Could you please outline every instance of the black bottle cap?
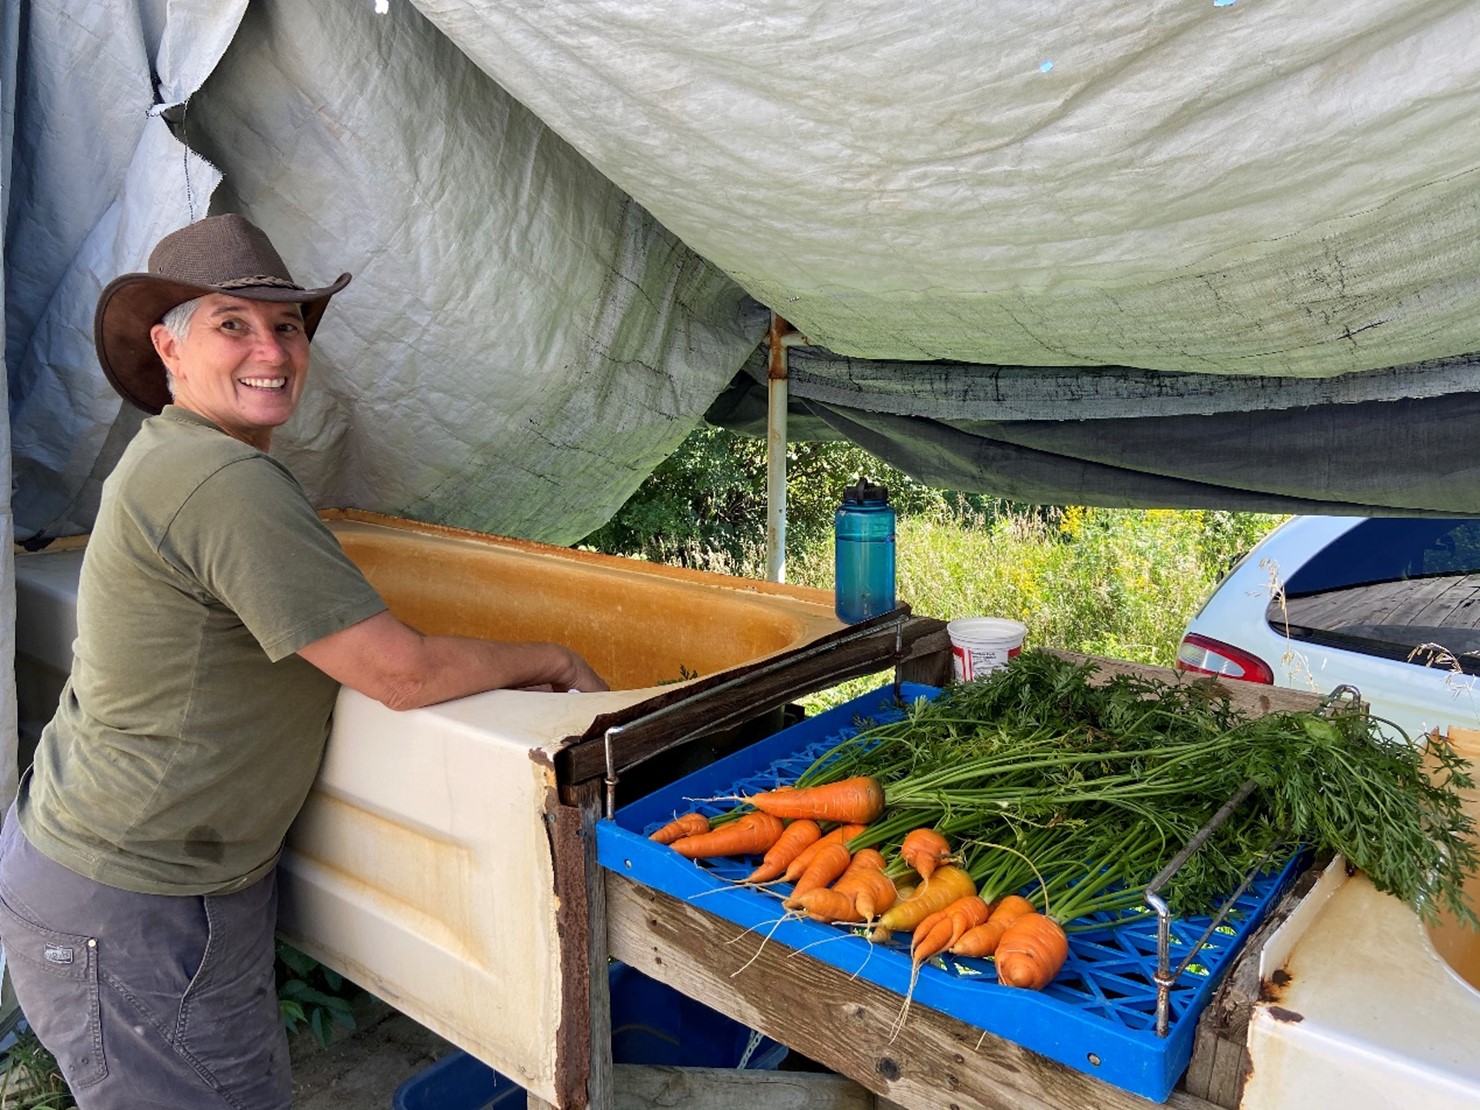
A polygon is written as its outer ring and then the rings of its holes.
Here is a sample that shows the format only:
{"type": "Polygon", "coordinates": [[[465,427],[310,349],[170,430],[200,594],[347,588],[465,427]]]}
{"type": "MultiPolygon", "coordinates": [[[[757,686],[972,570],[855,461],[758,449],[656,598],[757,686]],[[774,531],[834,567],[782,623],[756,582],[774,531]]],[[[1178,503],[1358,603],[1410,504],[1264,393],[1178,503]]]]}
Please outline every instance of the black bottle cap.
{"type": "Polygon", "coordinates": [[[854,485],[845,488],[842,499],[844,504],[858,504],[868,502],[888,502],[888,491],[885,485],[873,483],[860,476],[854,485]]]}

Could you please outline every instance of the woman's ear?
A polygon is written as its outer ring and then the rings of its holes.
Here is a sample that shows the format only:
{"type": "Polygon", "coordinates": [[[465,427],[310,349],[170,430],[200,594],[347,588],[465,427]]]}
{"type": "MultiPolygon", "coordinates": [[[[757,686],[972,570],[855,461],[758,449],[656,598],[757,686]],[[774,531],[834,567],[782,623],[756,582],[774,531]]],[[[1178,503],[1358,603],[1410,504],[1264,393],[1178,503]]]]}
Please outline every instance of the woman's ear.
{"type": "Polygon", "coordinates": [[[173,376],[180,361],[179,340],[171,331],[162,324],[155,324],[150,331],[150,338],[156,352],[165,366],[166,370],[173,376]]]}

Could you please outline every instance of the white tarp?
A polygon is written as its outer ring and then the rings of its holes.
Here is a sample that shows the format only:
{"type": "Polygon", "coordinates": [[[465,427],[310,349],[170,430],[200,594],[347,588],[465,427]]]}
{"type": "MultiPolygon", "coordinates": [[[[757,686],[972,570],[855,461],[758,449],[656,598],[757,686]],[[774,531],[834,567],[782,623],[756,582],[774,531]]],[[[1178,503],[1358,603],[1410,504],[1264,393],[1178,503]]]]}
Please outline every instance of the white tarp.
{"type": "Polygon", "coordinates": [[[1206,379],[1141,383],[1134,371],[1257,376],[1265,382],[1211,407],[1271,406],[1473,388],[1468,355],[1480,349],[1480,213],[1473,201],[1480,150],[1468,139],[1480,108],[1480,9],[1466,3],[1358,0],[1333,17],[1292,0],[1166,0],[1089,9],[1063,1],[823,5],[445,0],[336,0],[20,0],[13,179],[6,198],[7,332],[19,534],[87,529],[100,483],[137,423],[105,386],[91,353],[91,303],[103,281],[143,264],[149,243],[212,206],[243,211],[269,230],[303,281],[355,271],[314,345],[318,384],[275,446],[321,504],[348,504],[566,543],[599,526],[698,419],[755,348],[765,317],[747,291],[836,355],[806,364],[797,395],[887,413],[930,415],[975,398],[975,420],[1091,416],[1106,397],[1126,416],[1209,390],[1206,379]],[[1289,382],[1403,365],[1398,376],[1310,392],[1289,382]],[[1067,394],[1033,368],[1119,367],[1067,394]]]}
{"type": "Polygon", "coordinates": [[[267,230],[300,281],[326,281],[346,269],[356,278],[330,309],[314,347],[315,385],[273,446],[320,503],[373,508],[514,535],[571,543],[602,523],[692,428],[756,343],[762,323],[737,285],[686,247],[532,116],[404,2],[377,16],[369,1],[151,4],[128,0],[42,0],[29,4],[17,146],[29,174],[16,178],[7,229],[12,301],[7,331],[17,482],[15,505],[22,534],[83,532],[91,523],[99,486],[138,421],[110,392],[92,355],[92,308],[101,285],[121,271],[144,268],[148,248],[166,231],[206,214],[206,202],[244,212],[267,230]],[[150,68],[179,76],[154,93],[150,68]]]}
{"type": "Polygon", "coordinates": [[[686,242],[819,343],[842,355],[1036,366],[1115,365],[1163,370],[1307,376],[1366,370],[1480,350],[1480,147],[1472,140],[1480,108],[1480,6],[1461,0],[1354,0],[1333,9],[1295,0],[1172,0],[1086,5],[1075,0],[865,0],[844,4],[599,0],[414,0],[466,53],[686,242]]]}

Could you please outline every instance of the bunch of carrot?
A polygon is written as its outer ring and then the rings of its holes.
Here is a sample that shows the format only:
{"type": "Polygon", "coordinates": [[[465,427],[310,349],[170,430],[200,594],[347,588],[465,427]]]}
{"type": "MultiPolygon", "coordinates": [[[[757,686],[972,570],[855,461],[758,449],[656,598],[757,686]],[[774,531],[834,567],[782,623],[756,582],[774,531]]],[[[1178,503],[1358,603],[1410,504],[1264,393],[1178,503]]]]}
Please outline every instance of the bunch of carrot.
{"type": "Polygon", "coordinates": [[[1120,674],[1101,679],[1093,661],[1076,663],[1043,651],[1026,651],[984,679],[950,686],[935,700],[915,702],[899,721],[865,728],[825,752],[795,782],[799,790],[841,780],[873,779],[882,794],[887,815],[869,833],[885,841],[919,825],[932,825],[964,840],[1008,842],[1026,828],[1058,828],[1053,859],[1076,859],[1088,891],[1074,888],[1087,905],[1121,888],[1144,887],[1247,781],[1256,787],[1238,813],[1179,870],[1163,894],[1184,915],[1211,913],[1252,872],[1299,845],[1340,854],[1428,920],[1445,910],[1480,927],[1464,891],[1479,867],[1474,824],[1463,804],[1469,769],[1442,736],[1415,745],[1395,726],[1358,710],[1244,715],[1213,685],[1195,680],[1167,681],[1120,674]],[[1137,868],[1104,853],[1106,843],[1156,844],[1160,854],[1142,854],[1137,868]]]}
{"type": "Polygon", "coordinates": [[[723,855],[761,856],[748,884],[793,884],[784,904],[789,912],[862,927],[875,941],[909,932],[914,967],[939,954],[993,958],[1002,983],[1041,988],[1058,973],[1074,923],[1140,908],[1141,892],[1225,801],[1251,779],[1257,787],[1237,816],[1201,847],[1164,893],[1182,914],[1208,913],[1275,849],[1297,843],[1343,853],[1371,878],[1428,917],[1442,907],[1470,920],[1464,886],[1477,867],[1472,825],[1463,806],[1464,766],[1440,737],[1429,745],[1429,765],[1403,742],[1394,743],[1367,715],[1272,714],[1244,719],[1204,684],[1158,682],[1121,675],[1094,681],[1093,666],[1030,650],[983,680],[949,687],[939,698],[909,706],[900,721],[862,729],[825,752],[794,784],[740,799],[744,805],[709,822],[691,816],[656,834],[689,858],[723,855]]]}
{"type": "MultiPolygon", "coordinates": [[[[1006,984],[1042,989],[1056,976],[1068,953],[1067,939],[1061,927],[1016,893],[991,902],[978,893],[978,883],[941,831],[927,826],[911,830],[900,840],[893,876],[883,854],[872,846],[848,850],[869,834],[868,823],[848,818],[877,818],[882,812],[872,792],[854,782],[814,788],[776,790],[747,798],[756,808],[712,830],[703,815],[686,814],[651,835],[689,858],[764,854],[760,864],[742,881],[749,884],[792,883],[782,905],[786,910],[826,923],[867,925],[871,939],[881,940],[906,931],[912,935],[910,950],[915,966],[941,952],[990,958],[1004,941],[1001,979],[1006,984]],[[906,876],[916,881],[900,889],[894,878],[906,876]],[[821,829],[828,821],[837,825],[825,835],[821,829]]],[[[979,873],[996,885],[1023,876],[1023,868],[1004,867],[978,864],[979,873]]]]}

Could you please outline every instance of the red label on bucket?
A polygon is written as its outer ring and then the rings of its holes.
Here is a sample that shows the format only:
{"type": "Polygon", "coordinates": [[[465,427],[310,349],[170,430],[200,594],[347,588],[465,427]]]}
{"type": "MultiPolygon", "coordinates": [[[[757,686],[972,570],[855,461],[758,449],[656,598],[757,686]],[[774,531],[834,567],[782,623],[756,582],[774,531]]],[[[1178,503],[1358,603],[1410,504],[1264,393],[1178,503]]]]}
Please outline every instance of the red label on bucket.
{"type": "Polygon", "coordinates": [[[989,673],[1020,654],[1021,645],[1005,648],[986,648],[978,646],[952,645],[952,651],[955,676],[958,681],[968,681],[989,673]]]}

